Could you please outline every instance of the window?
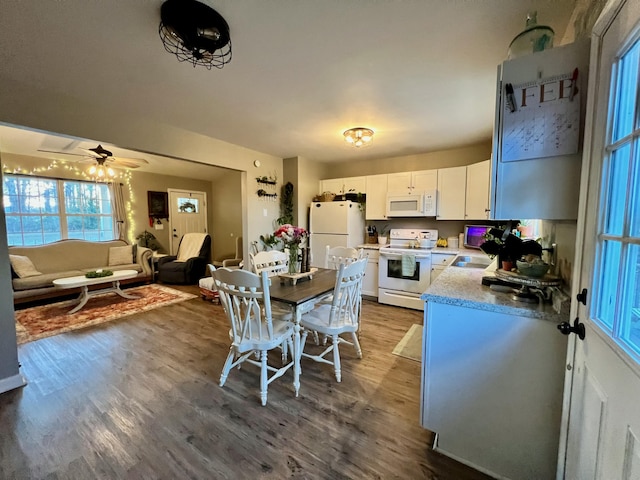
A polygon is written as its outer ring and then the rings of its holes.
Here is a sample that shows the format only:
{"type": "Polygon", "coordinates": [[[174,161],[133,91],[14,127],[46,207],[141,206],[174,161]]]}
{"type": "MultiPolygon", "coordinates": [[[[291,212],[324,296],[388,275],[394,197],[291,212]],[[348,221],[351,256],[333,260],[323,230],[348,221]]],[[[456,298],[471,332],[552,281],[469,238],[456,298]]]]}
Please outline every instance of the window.
{"type": "Polygon", "coordinates": [[[636,359],[640,361],[640,124],[640,109],[638,103],[639,84],[640,40],[637,40],[614,65],[612,81],[613,90],[611,98],[612,106],[609,121],[610,126],[603,167],[602,200],[604,214],[600,222],[598,233],[594,304],[594,317],[609,334],[629,353],[636,359]]]}
{"type": "Polygon", "coordinates": [[[109,240],[114,238],[114,221],[108,184],[53,179],[30,176],[6,174],[4,177],[3,198],[6,217],[8,245],[38,245],[69,238],[92,240],[109,240]]]}

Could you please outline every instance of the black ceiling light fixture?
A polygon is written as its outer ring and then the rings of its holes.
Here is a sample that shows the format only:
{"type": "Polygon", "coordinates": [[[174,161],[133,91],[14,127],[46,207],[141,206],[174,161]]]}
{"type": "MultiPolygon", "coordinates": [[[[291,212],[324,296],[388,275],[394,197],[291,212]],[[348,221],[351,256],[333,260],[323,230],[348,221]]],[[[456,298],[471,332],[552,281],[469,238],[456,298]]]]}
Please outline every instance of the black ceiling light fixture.
{"type": "Polygon", "coordinates": [[[232,56],[229,26],[222,16],[212,8],[195,0],[166,0],[161,7],[161,20],[159,28],[159,33],[165,48],[169,52],[176,55],[179,61],[188,61],[194,66],[199,65],[204,66],[208,69],[215,67],[220,69],[226,64],[230,62],[232,56]]]}

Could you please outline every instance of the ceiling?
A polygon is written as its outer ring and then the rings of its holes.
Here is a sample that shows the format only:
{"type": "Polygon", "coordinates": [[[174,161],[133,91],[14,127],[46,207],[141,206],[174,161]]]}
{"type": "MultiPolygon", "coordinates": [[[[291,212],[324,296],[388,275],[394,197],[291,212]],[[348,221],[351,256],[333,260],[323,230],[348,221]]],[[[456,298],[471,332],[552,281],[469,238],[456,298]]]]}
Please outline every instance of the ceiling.
{"type": "MultiPolygon", "coordinates": [[[[527,12],[537,10],[539,23],[553,27],[557,45],[562,40],[576,0],[200,0],[216,9],[229,23],[234,57],[222,70],[195,68],[165,51],[158,35],[161,0],[132,1],[122,0],[44,2],[37,0],[15,2],[2,2],[0,21],[0,62],[3,76],[90,102],[97,113],[102,108],[116,109],[121,116],[146,114],[170,125],[282,158],[300,156],[310,160],[326,162],[384,158],[428,152],[476,144],[491,138],[494,113],[496,66],[505,59],[509,43],[524,27],[527,12]],[[375,131],[373,145],[360,149],[346,145],[341,132],[353,126],[367,126],[375,131]]],[[[16,153],[32,155],[37,142],[53,141],[42,137],[29,142],[6,142],[7,130],[0,131],[3,151],[9,143],[16,153]]],[[[141,156],[124,151],[123,156],[141,156]]]]}

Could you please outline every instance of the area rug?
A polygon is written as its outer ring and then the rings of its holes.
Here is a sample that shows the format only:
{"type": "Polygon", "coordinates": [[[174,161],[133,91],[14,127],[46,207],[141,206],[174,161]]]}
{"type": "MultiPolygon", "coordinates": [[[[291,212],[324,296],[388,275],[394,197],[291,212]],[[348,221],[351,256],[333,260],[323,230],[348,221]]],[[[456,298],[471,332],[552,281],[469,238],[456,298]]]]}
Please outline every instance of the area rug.
{"type": "Polygon", "coordinates": [[[194,298],[198,296],[161,285],[154,284],[126,289],[126,293],[139,296],[139,299],[127,299],[113,293],[106,293],[90,298],[88,302],[81,310],[72,314],[68,313],[76,303],[75,299],[52,304],[23,309],[15,312],[18,345],[42,338],[110,321],[119,318],[194,298]]]}
{"type": "Polygon", "coordinates": [[[419,362],[421,361],[422,347],[422,336],[423,326],[418,324],[413,324],[411,327],[401,340],[396,346],[392,352],[395,355],[410,359],[419,362]]]}

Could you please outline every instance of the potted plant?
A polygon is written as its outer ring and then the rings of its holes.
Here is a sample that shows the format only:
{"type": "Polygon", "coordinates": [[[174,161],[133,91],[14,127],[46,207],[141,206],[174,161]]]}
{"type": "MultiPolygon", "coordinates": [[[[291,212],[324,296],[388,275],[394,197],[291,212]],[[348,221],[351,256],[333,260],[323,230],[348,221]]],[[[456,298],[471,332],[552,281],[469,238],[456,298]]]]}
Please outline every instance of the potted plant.
{"type": "Polygon", "coordinates": [[[498,257],[499,267],[506,271],[511,271],[515,266],[515,262],[521,258],[521,256],[531,254],[541,256],[542,252],[542,248],[540,244],[532,240],[522,240],[518,237],[510,232],[499,228],[492,228],[482,236],[486,241],[480,246],[481,250],[491,258],[498,257]]]}

